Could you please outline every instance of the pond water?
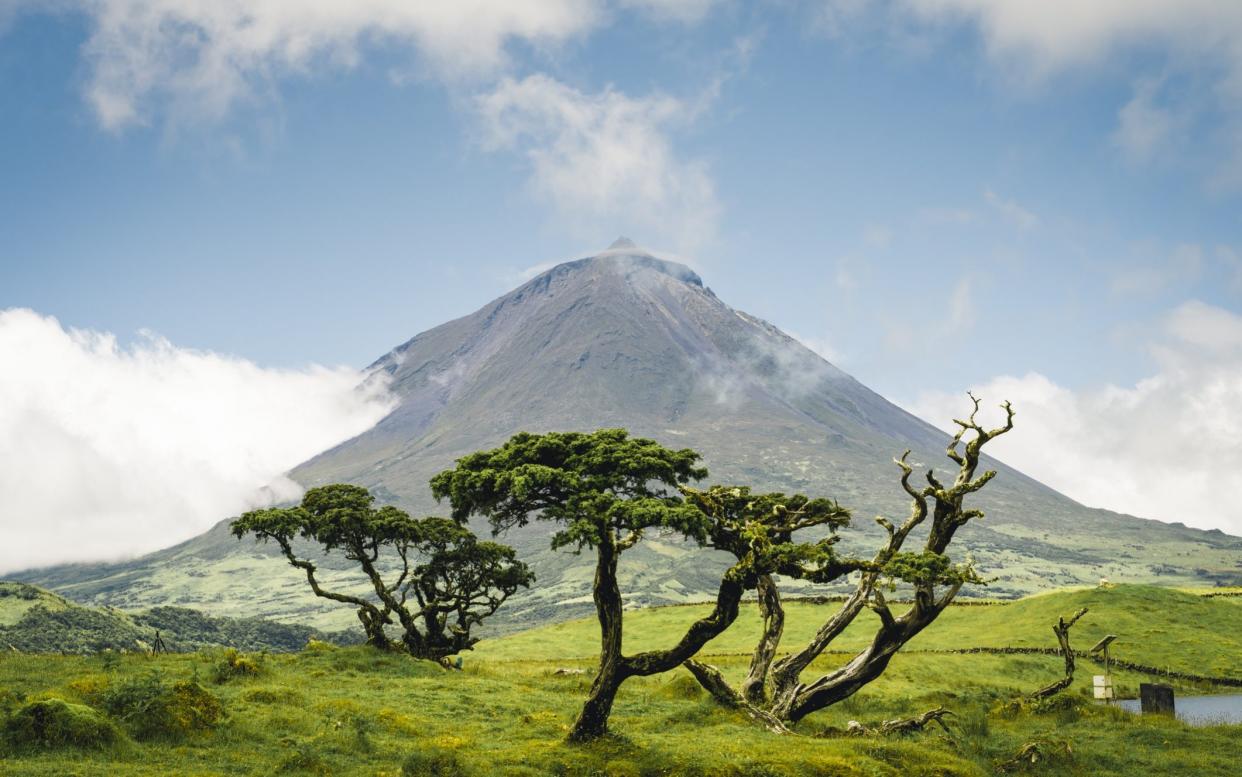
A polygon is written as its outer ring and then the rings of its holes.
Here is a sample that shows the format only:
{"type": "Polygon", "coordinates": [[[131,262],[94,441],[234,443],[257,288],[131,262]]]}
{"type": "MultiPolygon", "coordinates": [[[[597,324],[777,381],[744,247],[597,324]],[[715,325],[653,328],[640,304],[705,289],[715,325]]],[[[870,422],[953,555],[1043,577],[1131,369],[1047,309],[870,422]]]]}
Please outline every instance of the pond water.
{"type": "MultiPolygon", "coordinates": [[[[1175,701],[1175,710],[1177,718],[1192,725],[1242,724],[1242,694],[1225,694],[1223,695],[1188,696],[1176,696],[1175,701]]],[[[1118,705],[1124,709],[1137,713],[1141,712],[1140,701],[1136,699],[1119,701],[1118,705]]]]}

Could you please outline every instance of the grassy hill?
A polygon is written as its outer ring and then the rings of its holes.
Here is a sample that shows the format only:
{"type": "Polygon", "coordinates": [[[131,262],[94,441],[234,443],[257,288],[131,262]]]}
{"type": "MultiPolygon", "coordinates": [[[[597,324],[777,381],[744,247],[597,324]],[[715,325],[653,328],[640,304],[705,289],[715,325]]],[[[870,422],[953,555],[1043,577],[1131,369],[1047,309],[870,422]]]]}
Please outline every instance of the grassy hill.
{"type": "MultiPolygon", "coordinates": [[[[1052,645],[1051,618],[1085,605],[1091,610],[1073,631],[1076,645],[1088,646],[1098,631],[1118,632],[1117,653],[1142,664],[1169,660],[1176,669],[1239,668],[1242,601],[1155,588],[1126,587],[1058,592],[1006,604],[954,608],[876,682],[855,697],[803,721],[798,738],[773,736],[708,700],[683,670],[627,683],[617,701],[611,739],[586,747],[566,746],[562,740],[590,681],[589,675],[556,675],[558,668],[590,669],[594,625],[587,621],[561,624],[479,644],[462,673],[361,647],[313,646],[299,653],[256,658],[254,670],[233,671],[237,659],[219,651],[156,657],[129,655],[117,657],[3,655],[0,659],[0,702],[8,733],[0,775],[168,774],[495,775],[729,775],[740,777],[811,775],[989,775],[1027,743],[1037,743],[1046,757],[1019,772],[1054,775],[1234,775],[1242,752],[1242,725],[1192,728],[1171,719],[1135,716],[1089,703],[1090,663],[1059,701],[1041,708],[1009,709],[1005,702],[1056,677],[1062,669],[1056,656],[923,653],[941,646],[1052,645]],[[846,737],[841,731],[851,718],[867,722],[919,712],[940,704],[955,710],[951,738],[927,732],[904,738],[846,737]],[[32,704],[47,710],[51,698],[64,700],[88,747],[35,746],[15,735],[32,704]],[[135,700],[161,697],[168,720],[191,720],[195,725],[156,725],[136,712],[135,700]],[[201,715],[184,716],[188,698],[201,715]]],[[[626,613],[630,650],[675,639],[670,630],[695,615],[693,608],[663,608],[626,613]]],[[[748,645],[753,612],[707,650],[728,675],[742,672],[746,658],[726,654],[748,645]]],[[[808,633],[827,607],[808,604],[789,606],[789,637],[808,633]]],[[[1122,691],[1132,691],[1146,675],[1121,670],[1116,679],[1122,691]]],[[[1213,689],[1174,682],[1181,694],[1213,689]]],[[[824,656],[824,669],[843,658],[824,656]]]]}
{"type": "MultiPolygon", "coordinates": [[[[1075,649],[1088,649],[1107,633],[1119,635],[1110,652],[1116,658],[1197,674],[1242,677],[1242,597],[1205,597],[1198,593],[1153,586],[1122,585],[1111,588],[1082,588],[1040,594],[1013,601],[967,602],[949,608],[932,626],[909,643],[909,650],[930,651],[977,647],[1056,647],[1051,627],[1060,615],[1069,616],[1083,606],[1089,611],[1070,633],[1075,649]]],[[[474,653],[486,659],[550,661],[590,657],[598,653],[598,623],[592,618],[556,624],[481,643],[474,653]]],[[[626,613],[624,649],[628,654],[667,646],[668,635],[683,633],[687,625],[711,610],[707,604],[634,610],[626,613]]],[[[733,626],[706,646],[702,654],[720,656],[750,655],[763,625],[755,605],[747,603],[733,626]]],[[[787,651],[805,644],[820,625],[840,606],[834,602],[819,604],[795,601],[786,603],[786,624],[782,645],[787,651]]],[[[878,619],[862,616],[832,646],[834,650],[858,651],[868,644],[878,619]]]]}
{"type": "Polygon", "coordinates": [[[96,608],[79,605],[53,593],[25,584],[0,581],[0,650],[41,653],[95,653],[105,649],[144,652],[150,649],[158,632],[167,650],[177,652],[224,646],[251,651],[287,651],[300,649],[312,638],[341,643],[361,640],[359,635],[322,632],[306,626],[278,623],[260,618],[237,618],[215,617],[190,609],[174,607],[157,607],[138,612],[126,612],[112,608],[96,608]]]}

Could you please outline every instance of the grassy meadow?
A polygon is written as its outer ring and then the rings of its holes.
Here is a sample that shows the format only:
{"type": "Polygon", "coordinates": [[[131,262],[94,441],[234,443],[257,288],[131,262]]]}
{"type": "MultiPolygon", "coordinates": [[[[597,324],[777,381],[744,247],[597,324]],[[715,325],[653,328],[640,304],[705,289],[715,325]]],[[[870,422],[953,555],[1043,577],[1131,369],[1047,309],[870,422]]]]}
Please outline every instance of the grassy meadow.
{"type": "MultiPolygon", "coordinates": [[[[1242,599],[1139,586],[1109,589],[1062,591],[1004,604],[953,608],[895,659],[887,673],[852,699],[805,719],[794,738],[772,735],[710,700],[683,670],[626,683],[617,701],[610,739],[587,747],[562,742],[590,681],[597,631],[592,619],[563,623],[481,643],[457,673],[395,654],[315,643],[298,653],[240,655],[223,649],[159,656],[109,653],[87,657],[0,653],[0,704],[6,723],[0,774],[9,775],[668,775],[986,775],[1006,772],[1060,775],[1235,775],[1242,760],[1242,726],[1190,727],[1174,720],[1097,706],[1088,700],[1094,664],[1081,660],[1074,686],[1048,704],[1014,706],[1009,701],[1061,675],[1059,656],[936,653],[940,649],[985,646],[1053,646],[1052,621],[1085,605],[1090,611],[1070,632],[1076,648],[1087,648],[1105,633],[1118,633],[1115,657],[1190,673],[1242,677],[1242,599]],[[844,736],[845,724],[914,714],[942,704],[954,711],[951,738],[935,729],[903,737],[844,736]],[[1030,742],[1042,753],[1038,763],[1005,764],[1030,742]],[[30,723],[33,709],[43,710],[43,742],[32,741],[30,723]],[[585,674],[555,674],[560,669],[585,669],[585,674]]],[[[669,643],[699,608],[672,607],[629,611],[626,619],[627,651],[669,643]]],[[[730,677],[741,677],[759,621],[750,609],[703,653],[730,677]]],[[[789,603],[785,648],[796,646],[820,623],[833,605],[789,603]]],[[[1121,670],[1114,677],[1121,695],[1133,694],[1146,676],[1121,670]]],[[[1179,694],[1225,692],[1232,689],[1174,682],[1179,694]]],[[[857,647],[866,639],[861,618],[838,647],[857,647]]],[[[828,669],[844,656],[826,654],[816,668],[828,669]]]]}

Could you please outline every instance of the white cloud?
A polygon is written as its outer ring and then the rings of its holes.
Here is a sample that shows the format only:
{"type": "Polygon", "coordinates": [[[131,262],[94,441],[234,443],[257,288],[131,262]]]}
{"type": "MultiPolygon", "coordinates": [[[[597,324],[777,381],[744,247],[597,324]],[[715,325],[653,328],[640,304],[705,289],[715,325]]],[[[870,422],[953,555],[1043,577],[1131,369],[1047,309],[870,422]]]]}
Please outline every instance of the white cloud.
{"type": "Polygon", "coordinates": [[[494,89],[476,98],[476,108],[483,127],[483,147],[488,150],[515,150],[525,155],[531,165],[531,185],[537,196],[551,204],[565,223],[575,225],[584,239],[620,231],[673,247],[678,253],[693,254],[714,235],[719,209],[712,180],[704,163],[678,159],[669,132],[694,120],[702,107],[660,93],[637,99],[611,88],[590,95],[540,73],[520,80],[505,78],[494,89]]]}
{"type": "MultiPolygon", "coordinates": [[[[361,62],[366,49],[387,46],[406,50],[419,61],[419,72],[450,81],[494,77],[509,65],[509,46],[516,42],[544,48],[580,38],[605,22],[608,15],[605,0],[456,0],[445,2],[394,0],[67,0],[0,0],[0,28],[19,11],[77,12],[88,18],[91,30],[83,52],[90,66],[85,95],[102,125],[112,130],[152,122],[154,116],[191,121],[219,121],[238,105],[270,95],[277,78],[306,75],[324,68],[350,68],[361,62]]],[[[660,22],[698,23],[706,18],[718,0],[617,0],[617,5],[660,22]]]]}
{"type": "Polygon", "coordinates": [[[1168,47],[1185,56],[1218,55],[1242,67],[1242,4],[1223,0],[1055,0],[903,0],[902,4],[921,18],[936,20],[964,20],[977,25],[991,54],[997,58],[1016,58],[1037,71],[1047,71],[1101,61],[1125,47],[1144,44],[1168,47]]]}
{"type": "Polygon", "coordinates": [[[360,62],[363,47],[387,45],[408,48],[436,75],[449,80],[493,75],[506,65],[508,44],[517,41],[539,46],[561,43],[590,31],[602,17],[598,0],[455,0],[451,2],[409,2],[401,0],[60,0],[49,7],[78,9],[90,19],[91,31],[83,51],[90,65],[86,94],[102,125],[113,130],[150,121],[155,112],[201,120],[218,120],[239,104],[263,95],[279,77],[308,74],[321,67],[348,68],[360,62]]]}
{"type": "Polygon", "coordinates": [[[1172,139],[1185,120],[1169,108],[1158,105],[1157,100],[1161,82],[1155,79],[1141,79],[1134,85],[1134,96],[1118,113],[1119,125],[1113,136],[1113,141],[1133,162],[1150,162],[1172,139]]]}
{"type": "Polygon", "coordinates": [[[820,337],[816,338],[806,337],[793,333],[788,334],[804,346],[835,366],[841,366],[844,362],[844,358],[841,352],[828,337],[820,337]]]}
{"type": "Polygon", "coordinates": [[[989,188],[984,191],[984,198],[988,205],[995,209],[1006,221],[1021,230],[1028,230],[1040,224],[1038,216],[1014,200],[1002,197],[989,188]]]}
{"type": "Polygon", "coordinates": [[[165,547],[251,507],[299,496],[299,489],[282,473],[310,457],[371,427],[392,408],[385,384],[353,370],[312,367],[300,370],[265,369],[238,358],[178,348],[152,335],[130,348],[120,347],[112,335],[65,329],[54,319],[20,308],[0,312],[0,469],[0,571],[66,561],[109,559],[165,547]]]}
{"type": "MultiPolygon", "coordinates": [[[[996,441],[993,455],[1085,504],[1137,515],[1242,534],[1242,519],[1235,496],[1242,488],[1242,339],[1242,316],[1193,300],[1174,309],[1164,321],[1161,339],[1151,346],[1158,371],[1130,387],[1109,386],[1093,390],[1070,390],[1039,374],[999,377],[972,388],[990,407],[1007,398],[1017,410],[1016,431],[996,441]]],[[[962,414],[963,396],[937,393],[922,395],[907,407],[922,417],[939,424],[962,414]]],[[[992,409],[992,422],[1000,412],[992,409]]]]}
{"type": "Polygon", "coordinates": [[[689,24],[700,22],[707,16],[714,6],[718,4],[718,0],[618,0],[620,6],[643,12],[658,20],[671,20],[689,24]]]}
{"type": "MultiPolygon", "coordinates": [[[[1235,126],[1242,122],[1238,106],[1242,100],[1242,3],[1224,0],[919,0],[896,0],[886,7],[903,9],[910,21],[965,22],[978,28],[991,59],[1011,72],[1036,80],[1067,69],[1097,67],[1118,56],[1136,52],[1159,53],[1163,61],[1154,67],[1161,80],[1167,72],[1203,71],[1215,82],[1212,91],[1200,97],[1187,97],[1178,106],[1159,105],[1153,77],[1137,79],[1133,97],[1119,112],[1115,141],[1133,160],[1148,161],[1207,105],[1228,115],[1235,126]]],[[[1242,185],[1242,131],[1214,143],[1210,182],[1221,189],[1242,185]]]]}
{"type": "Polygon", "coordinates": [[[976,319],[972,296],[972,284],[969,277],[963,277],[956,283],[950,296],[947,332],[951,333],[960,332],[971,327],[976,319]]]}
{"type": "Polygon", "coordinates": [[[1242,256],[1230,246],[1224,245],[1217,245],[1215,252],[1217,262],[1225,271],[1228,278],[1228,286],[1231,293],[1242,296],[1242,256]]]}

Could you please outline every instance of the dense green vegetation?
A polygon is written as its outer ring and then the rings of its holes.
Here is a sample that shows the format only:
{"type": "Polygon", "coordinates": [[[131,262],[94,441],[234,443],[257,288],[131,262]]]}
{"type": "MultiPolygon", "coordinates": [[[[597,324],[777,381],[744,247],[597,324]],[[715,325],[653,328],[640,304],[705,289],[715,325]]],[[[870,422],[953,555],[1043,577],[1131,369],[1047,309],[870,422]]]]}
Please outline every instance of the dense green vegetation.
{"type": "Polygon", "coordinates": [[[354,607],[370,645],[384,649],[392,646],[385,626],[399,626],[402,632],[398,645],[415,657],[441,659],[469,648],[479,640],[470,632],[489,617],[519,588],[528,588],[534,577],[525,563],[517,560],[513,548],[494,542],[480,541],[462,522],[436,517],[417,519],[391,505],[375,506],[375,497],[364,487],[346,484],[336,484],[309,489],[298,506],[250,511],[232,522],[232,533],[239,538],[252,534],[261,541],[276,543],[289,563],[305,579],[317,597],[354,607]],[[354,577],[369,582],[371,591],[361,596],[342,589],[328,590],[322,585],[317,564],[293,548],[297,539],[315,544],[320,555],[338,551],[357,566],[354,577]]]}
{"type": "Polygon", "coordinates": [[[301,649],[310,638],[341,644],[351,644],[360,641],[359,634],[327,633],[305,626],[280,623],[260,618],[235,618],[213,617],[194,610],[176,607],[155,607],[145,612],[129,613],[109,608],[99,609],[80,606],[49,592],[20,583],[0,582],[0,648],[13,651],[44,653],[94,653],[104,650],[146,651],[152,649],[157,631],[167,651],[181,652],[219,646],[230,646],[247,651],[291,651],[301,649]]]}
{"type": "MultiPolygon", "coordinates": [[[[1011,700],[1060,675],[1061,663],[1055,656],[923,653],[941,645],[1053,645],[1049,616],[1090,608],[1073,632],[1076,646],[1086,646],[1104,630],[1120,634],[1115,654],[1144,664],[1168,660],[1174,669],[1236,668],[1242,609],[1238,598],[1207,598],[1166,589],[1121,586],[1114,589],[1060,592],[1005,605],[953,607],[894,660],[888,672],[855,696],[801,722],[797,739],[769,734],[742,715],[718,707],[683,670],[628,682],[617,698],[611,736],[591,745],[567,745],[563,740],[588,688],[593,659],[599,627],[591,621],[576,621],[480,644],[459,673],[396,653],[315,643],[297,654],[246,656],[219,650],[177,655],[34,656],[7,652],[0,660],[0,712],[5,720],[0,775],[182,774],[510,775],[989,775],[1031,742],[1044,755],[1018,772],[1054,775],[1233,775],[1242,753],[1242,726],[1192,728],[1171,719],[1134,716],[1087,701],[1093,665],[1084,661],[1072,688],[1042,706],[1011,705],[1011,700]],[[918,713],[941,703],[953,710],[951,739],[930,731],[903,737],[844,736],[845,724],[918,713]],[[37,718],[60,735],[31,738],[31,721],[37,718]],[[135,709],[158,710],[154,717],[136,718],[135,709]]],[[[693,607],[630,611],[625,636],[637,644],[662,641],[664,630],[694,617],[693,607]]],[[[717,654],[748,651],[759,628],[757,612],[746,608],[733,627],[704,651],[717,654]]],[[[789,604],[789,640],[821,621],[824,605],[789,604]]],[[[711,660],[733,679],[745,673],[748,657],[717,655],[711,660]]],[[[1115,676],[1121,692],[1130,694],[1146,676],[1124,670],[1115,676]]],[[[1174,682],[1180,694],[1213,690],[1174,682]]],[[[843,658],[825,654],[824,669],[843,658]]]]}

